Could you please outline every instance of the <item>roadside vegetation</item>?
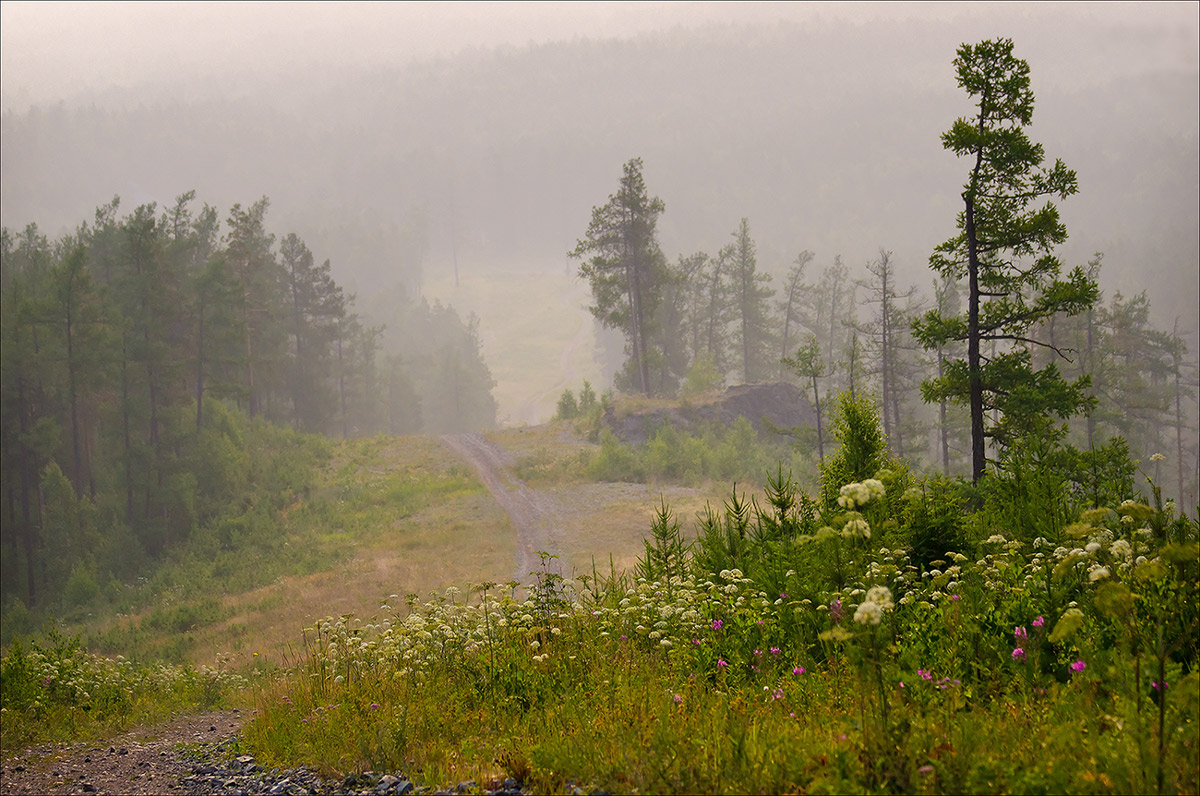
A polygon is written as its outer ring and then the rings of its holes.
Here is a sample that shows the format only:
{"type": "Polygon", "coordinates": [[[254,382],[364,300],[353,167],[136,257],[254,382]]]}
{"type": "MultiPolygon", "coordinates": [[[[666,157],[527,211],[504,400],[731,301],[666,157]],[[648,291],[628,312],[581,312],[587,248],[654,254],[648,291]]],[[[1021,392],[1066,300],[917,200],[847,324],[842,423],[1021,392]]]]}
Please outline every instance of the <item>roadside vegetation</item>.
{"type": "MultiPolygon", "coordinates": [[[[546,569],[528,585],[483,583],[468,592],[452,589],[430,600],[385,601],[373,615],[328,617],[304,631],[304,660],[284,678],[258,684],[246,742],[262,760],[310,765],[324,771],[403,769],[429,785],[514,778],[539,791],[559,791],[571,783],[618,792],[1189,792],[1198,787],[1197,528],[1172,507],[1144,504],[1128,479],[1122,501],[1094,508],[1059,491],[1043,513],[1071,518],[1059,526],[994,525],[1010,495],[910,474],[903,462],[887,457],[870,404],[842,397],[839,453],[828,463],[821,493],[810,497],[780,474],[754,499],[738,493],[701,520],[691,541],[666,505],[661,506],[634,573],[600,572],[566,581],[546,569]]],[[[1014,476],[1039,476],[1014,463],[1014,476]]]]}

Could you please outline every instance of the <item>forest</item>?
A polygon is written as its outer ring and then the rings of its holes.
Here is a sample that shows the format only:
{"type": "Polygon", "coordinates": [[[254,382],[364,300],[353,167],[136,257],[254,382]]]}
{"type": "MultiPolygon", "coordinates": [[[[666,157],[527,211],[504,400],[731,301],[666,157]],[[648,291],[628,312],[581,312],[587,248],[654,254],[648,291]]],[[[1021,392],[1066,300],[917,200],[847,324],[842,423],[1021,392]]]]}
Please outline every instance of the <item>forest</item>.
{"type": "MultiPolygon", "coordinates": [[[[952,66],[967,109],[936,138],[959,172],[945,239],[931,248],[924,282],[913,282],[886,245],[859,267],[803,249],[762,263],[751,214],[734,213],[718,247],[696,244],[669,258],[660,240],[672,209],[648,180],[649,161],[632,152],[562,254],[591,293],[587,312],[621,349],[611,384],[564,388],[551,423],[500,429],[480,319],[422,296],[420,259],[361,257],[345,273],[386,273],[365,312],[298,232],[273,232],[267,198],[222,212],[186,190],[168,207],[147,203],[124,215],[117,196],[68,233],[50,240],[35,223],[0,231],[3,659],[4,754],[38,743],[98,738],[172,714],[238,707],[240,730],[227,741],[188,744],[192,772],[258,791],[290,792],[317,776],[321,792],[555,792],[1188,793],[1200,786],[1200,590],[1200,376],[1192,317],[1162,317],[1148,293],[1105,288],[1106,254],[1068,260],[1068,206],[1088,191],[1086,176],[1031,137],[1035,85],[1011,38],[960,45],[952,66]],[[611,419],[650,406],[687,413],[729,387],[788,382],[811,408],[812,426],[755,428],[747,417],[689,432],[661,426],[641,445],[616,439],[611,419]],[[619,533],[641,519],[631,557],[619,533]]],[[[553,291],[531,293],[509,313],[534,313],[553,291]]],[[[419,250],[416,221],[402,236],[419,250]]]]}
{"type": "Polygon", "coordinates": [[[267,229],[268,199],[231,207],[225,220],[208,203],[197,209],[191,190],[164,211],[146,204],[121,217],[118,197],[96,210],[95,218],[58,240],[48,240],[33,222],[18,233],[0,231],[0,281],[3,346],[3,423],[3,592],[35,607],[74,577],[90,584],[132,580],[217,517],[244,509],[246,434],[266,423],[300,432],[338,437],[483,429],[496,423],[491,376],[481,356],[477,321],[436,302],[396,294],[392,305],[399,338],[409,341],[402,353],[384,348],[382,327],[364,322],[355,311],[355,298],[333,281],[329,259],[320,263],[298,235],[290,233],[277,240],[267,229]]]}

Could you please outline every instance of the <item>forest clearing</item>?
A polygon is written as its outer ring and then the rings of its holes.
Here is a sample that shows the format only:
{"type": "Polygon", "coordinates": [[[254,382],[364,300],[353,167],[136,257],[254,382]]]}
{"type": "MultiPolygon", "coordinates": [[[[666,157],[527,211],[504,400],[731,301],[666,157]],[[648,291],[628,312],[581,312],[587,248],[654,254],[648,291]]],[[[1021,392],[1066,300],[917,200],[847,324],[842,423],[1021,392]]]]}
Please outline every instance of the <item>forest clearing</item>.
{"type": "MultiPolygon", "coordinates": [[[[1020,38],[960,38],[981,19],[1006,31],[1012,6],[949,5],[963,20],[935,19],[923,5],[696,4],[692,14],[794,15],[795,24],[666,28],[636,38],[553,38],[353,68],[230,90],[202,69],[196,91],[158,97],[145,85],[24,110],[4,84],[4,223],[0,232],[0,794],[21,794],[1200,793],[1200,316],[1188,292],[1200,276],[1197,140],[1200,29],[1175,6],[1024,8],[1038,82],[1020,38]],[[91,214],[70,214],[105,179],[134,201],[109,191],[91,214]],[[1033,140],[1035,90],[1056,104],[1033,140]],[[924,45],[896,50],[897,30],[924,45]],[[171,179],[201,188],[163,194],[171,179]]],[[[469,12],[453,4],[314,4],[280,4],[319,31],[355,19],[396,35],[469,12]]],[[[165,9],[172,20],[197,13],[227,36],[277,8],[198,4],[165,9]]],[[[507,15],[546,25],[564,5],[486,4],[470,10],[497,36],[507,15]]],[[[642,13],[666,19],[676,8],[568,4],[600,28],[642,13]]],[[[5,53],[22,40],[12,19],[37,20],[34,4],[4,3],[5,53]]],[[[154,27],[145,6],[106,9],[154,27]]]]}

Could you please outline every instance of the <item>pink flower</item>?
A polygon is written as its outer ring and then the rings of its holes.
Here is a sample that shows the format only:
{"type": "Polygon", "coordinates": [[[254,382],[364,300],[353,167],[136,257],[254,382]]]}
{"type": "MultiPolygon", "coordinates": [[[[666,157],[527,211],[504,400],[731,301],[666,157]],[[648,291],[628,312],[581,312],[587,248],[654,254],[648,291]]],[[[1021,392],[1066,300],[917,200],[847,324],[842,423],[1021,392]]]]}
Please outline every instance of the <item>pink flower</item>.
{"type": "Polygon", "coordinates": [[[1020,641],[1027,638],[1027,632],[1025,626],[1018,626],[1014,628],[1014,636],[1017,641],[1020,641]]]}
{"type": "Polygon", "coordinates": [[[675,704],[682,704],[684,698],[680,694],[676,694],[672,697],[675,704]]]}
{"type": "Polygon", "coordinates": [[[1012,659],[1019,662],[1024,661],[1026,656],[1024,651],[1022,647],[1018,647],[1012,650],[1012,659]]]}
{"type": "Polygon", "coordinates": [[[723,621],[718,619],[712,621],[712,630],[718,630],[722,629],[723,625],[723,621]]]}
{"type": "Polygon", "coordinates": [[[1162,682],[1156,681],[1152,681],[1152,688],[1160,692],[1165,691],[1168,687],[1168,683],[1164,681],[1162,682]]]}
{"type": "Polygon", "coordinates": [[[918,669],[917,674],[923,679],[927,681],[932,681],[932,674],[926,670],[922,669],[918,669]]]}
{"type": "Polygon", "coordinates": [[[761,656],[761,650],[757,649],[753,650],[753,652],[754,656],[761,656]]]}
{"type": "Polygon", "coordinates": [[[798,676],[804,674],[806,670],[802,667],[796,666],[798,667],[794,667],[792,671],[793,675],[798,676]]]}
{"type": "Polygon", "coordinates": [[[780,648],[775,647],[771,647],[769,651],[773,655],[779,655],[781,652],[780,648]]]}
{"type": "Polygon", "coordinates": [[[692,643],[697,646],[701,645],[702,642],[698,639],[693,639],[692,643]]]}
{"type": "Polygon", "coordinates": [[[1039,628],[1044,626],[1045,621],[1043,616],[1039,616],[1033,620],[1032,625],[1039,628]]]}
{"type": "Polygon", "coordinates": [[[723,669],[727,667],[728,663],[723,659],[719,659],[717,663],[718,668],[723,669]]]}
{"type": "Polygon", "coordinates": [[[952,594],[950,598],[953,601],[957,601],[961,600],[961,595],[957,594],[952,594]]]}
{"type": "Polygon", "coordinates": [[[1083,671],[1086,667],[1085,662],[1080,659],[1070,664],[1071,670],[1075,672],[1079,672],[1083,671]]]}
{"type": "Polygon", "coordinates": [[[777,688],[773,690],[772,695],[773,700],[780,700],[784,698],[784,694],[783,689],[777,688]]]}

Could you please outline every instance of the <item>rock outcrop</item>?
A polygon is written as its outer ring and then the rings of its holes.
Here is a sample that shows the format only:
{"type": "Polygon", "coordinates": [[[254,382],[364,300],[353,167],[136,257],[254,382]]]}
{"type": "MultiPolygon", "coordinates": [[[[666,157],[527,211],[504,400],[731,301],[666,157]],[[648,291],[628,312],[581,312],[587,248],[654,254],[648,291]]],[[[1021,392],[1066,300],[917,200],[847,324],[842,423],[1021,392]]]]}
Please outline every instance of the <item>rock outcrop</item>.
{"type": "Polygon", "coordinates": [[[642,444],[659,428],[668,424],[681,431],[698,432],[709,426],[727,427],[739,417],[746,417],[761,436],[777,436],[775,429],[788,429],[799,426],[815,426],[816,416],[811,404],[799,387],[783,382],[734,386],[722,392],[680,400],[677,405],[639,409],[617,406],[609,406],[603,417],[604,424],[623,442],[642,444]]]}

